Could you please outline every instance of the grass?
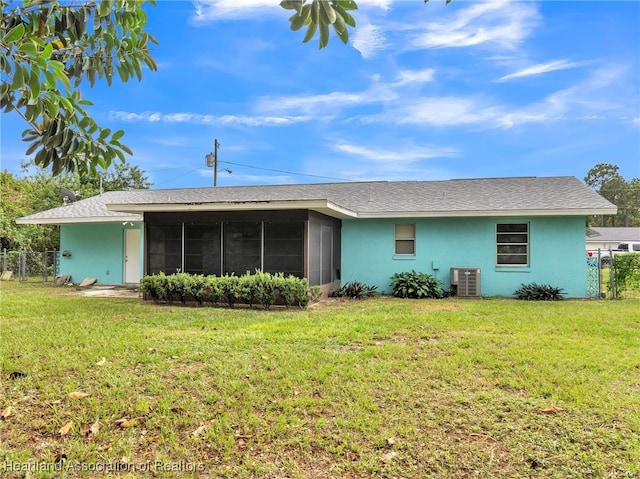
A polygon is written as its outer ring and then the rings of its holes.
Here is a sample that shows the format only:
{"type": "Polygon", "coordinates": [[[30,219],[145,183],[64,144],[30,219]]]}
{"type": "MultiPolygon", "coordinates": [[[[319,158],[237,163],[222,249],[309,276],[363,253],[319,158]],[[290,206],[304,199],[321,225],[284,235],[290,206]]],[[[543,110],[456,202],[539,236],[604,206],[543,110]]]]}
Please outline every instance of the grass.
{"type": "Polygon", "coordinates": [[[0,469],[5,477],[40,477],[137,477],[150,471],[157,477],[312,478],[483,478],[631,478],[640,475],[640,300],[533,302],[498,299],[472,300],[404,300],[385,298],[362,301],[330,301],[311,308],[272,311],[215,309],[155,305],[128,298],[89,298],[69,294],[69,288],[11,282],[2,284],[0,344],[0,411],[9,413],[0,423],[0,469]],[[90,394],[82,399],[70,399],[69,393],[79,391],[90,394]],[[27,377],[9,379],[13,371],[24,371],[27,377]],[[552,405],[563,410],[553,413],[542,412],[552,405]],[[59,433],[71,420],[68,434],[59,433]],[[86,430],[92,425],[99,427],[95,434],[86,430]],[[125,428],[117,420],[130,420],[125,428]]]}

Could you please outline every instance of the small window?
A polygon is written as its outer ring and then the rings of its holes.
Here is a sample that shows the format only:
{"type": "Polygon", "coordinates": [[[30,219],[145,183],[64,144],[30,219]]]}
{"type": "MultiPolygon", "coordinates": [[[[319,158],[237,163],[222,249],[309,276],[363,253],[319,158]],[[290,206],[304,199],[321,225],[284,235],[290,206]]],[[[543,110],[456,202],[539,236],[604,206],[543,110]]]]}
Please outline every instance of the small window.
{"type": "Polygon", "coordinates": [[[499,266],[527,266],[529,263],[529,223],[518,223],[516,224],[496,224],[496,235],[497,255],[496,264],[499,266]]]}
{"type": "Polygon", "coordinates": [[[395,255],[415,255],[415,224],[395,224],[395,255]]]}

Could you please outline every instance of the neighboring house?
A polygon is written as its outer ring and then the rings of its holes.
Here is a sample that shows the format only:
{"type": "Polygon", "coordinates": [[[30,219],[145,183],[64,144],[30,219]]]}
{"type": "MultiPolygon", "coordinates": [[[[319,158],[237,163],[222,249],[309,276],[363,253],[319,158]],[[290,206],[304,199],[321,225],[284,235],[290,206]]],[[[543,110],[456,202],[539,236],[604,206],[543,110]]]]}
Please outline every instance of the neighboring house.
{"type": "MultiPolygon", "coordinates": [[[[449,287],[451,267],[469,268],[479,282],[481,296],[510,296],[523,283],[544,283],[563,288],[567,297],[585,297],[587,293],[585,242],[585,224],[587,215],[616,214],[616,207],[573,177],[526,177],[437,181],[369,182],[148,190],[109,193],[19,219],[18,223],[52,223],[61,225],[61,250],[68,250],[72,256],[62,259],[61,273],[71,274],[76,282],[88,276],[110,283],[134,282],[127,274],[127,265],[139,260],[135,268],[140,274],[171,273],[177,270],[195,273],[216,274],[253,272],[256,268],[309,278],[310,285],[321,285],[326,292],[340,282],[358,281],[377,286],[380,291],[390,292],[390,278],[394,273],[414,270],[432,274],[449,287]]],[[[466,278],[461,270],[459,280],[466,278]]]]}
{"type": "Polygon", "coordinates": [[[591,251],[599,249],[603,250],[618,249],[619,245],[625,243],[640,243],[640,227],[589,227],[586,239],[586,249],[591,251]]]}

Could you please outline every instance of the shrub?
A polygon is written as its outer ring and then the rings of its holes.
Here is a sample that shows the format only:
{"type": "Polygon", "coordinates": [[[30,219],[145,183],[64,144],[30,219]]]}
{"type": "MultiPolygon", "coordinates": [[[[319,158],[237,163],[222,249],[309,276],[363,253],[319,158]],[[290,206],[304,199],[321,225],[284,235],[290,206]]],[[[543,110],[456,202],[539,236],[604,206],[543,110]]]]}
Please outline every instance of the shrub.
{"type": "Polygon", "coordinates": [[[212,302],[210,303],[216,304],[222,301],[224,297],[224,293],[222,287],[222,280],[214,275],[204,277],[204,283],[202,289],[202,300],[212,302]]]}
{"type": "Polygon", "coordinates": [[[562,299],[563,289],[547,285],[541,285],[534,283],[522,284],[514,293],[518,299],[524,300],[541,301],[549,301],[562,299]]]}
{"type": "Polygon", "coordinates": [[[285,278],[283,273],[271,274],[256,270],[256,274],[248,274],[237,277],[232,274],[219,277],[213,276],[194,275],[179,272],[171,275],[160,274],[143,277],[141,281],[141,290],[155,301],[171,301],[178,298],[184,305],[187,301],[194,300],[201,305],[206,301],[215,304],[222,302],[231,308],[238,303],[243,303],[252,306],[258,302],[266,311],[279,302],[288,307],[294,304],[304,307],[312,300],[318,299],[322,293],[321,287],[309,287],[306,279],[301,279],[291,275],[285,278]]]}
{"type": "Polygon", "coordinates": [[[168,298],[170,301],[175,298],[179,299],[184,305],[189,296],[192,296],[193,286],[193,276],[189,274],[177,272],[177,273],[167,276],[168,286],[168,298]]]}
{"type": "Polygon", "coordinates": [[[252,296],[262,305],[265,310],[269,310],[272,305],[276,302],[277,293],[276,282],[271,274],[256,270],[255,274],[251,276],[252,282],[252,296]]]}
{"type": "Polygon", "coordinates": [[[199,305],[202,305],[205,298],[205,293],[206,277],[203,275],[193,275],[191,278],[190,293],[193,298],[197,301],[199,305]]]}
{"type": "Polygon", "coordinates": [[[223,301],[232,309],[237,302],[242,299],[242,292],[240,286],[240,278],[233,275],[226,275],[218,278],[220,283],[221,295],[223,301]]]}
{"type": "Polygon", "coordinates": [[[445,297],[445,292],[443,287],[438,279],[426,273],[420,273],[413,270],[410,272],[395,273],[391,279],[391,284],[394,296],[402,298],[415,298],[419,299],[426,298],[435,298],[439,299],[445,297]]]}
{"type": "Polygon", "coordinates": [[[613,271],[615,282],[616,292],[621,295],[626,289],[633,288],[640,288],[640,254],[636,253],[627,253],[625,254],[619,254],[614,256],[613,267],[613,271]]]}
{"type": "Polygon", "coordinates": [[[377,286],[372,286],[356,281],[349,282],[330,293],[330,297],[335,297],[355,299],[361,299],[371,297],[377,294],[377,286]]]}
{"type": "Polygon", "coordinates": [[[157,275],[144,276],[141,280],[140,287],[143,293],[148,294],[155,302],[160,301],[166,301],[169,297],[169,288],[168,277],[162,272],[157,275]]]}

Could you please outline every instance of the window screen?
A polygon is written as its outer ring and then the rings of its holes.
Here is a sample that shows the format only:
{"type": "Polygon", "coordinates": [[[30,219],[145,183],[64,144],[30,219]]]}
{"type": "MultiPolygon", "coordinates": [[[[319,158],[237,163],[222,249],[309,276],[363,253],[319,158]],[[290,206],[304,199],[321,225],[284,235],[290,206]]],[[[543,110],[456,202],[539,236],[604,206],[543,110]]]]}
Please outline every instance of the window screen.
{"type": "Polygon", "coordinates": [[[231,222],[223,224],[224,248],[224,272],[229,274],[234,273],[239,276],[248,273],[253,273],[261,267],[261,222],[231,222]]]}
{"type": "Polygon", "coordinates": [[[395,224],[395,255],[415,255],[415,224],[395,224]]]}
{"type": "Polygon", "coordinates": [[[158,274],[163,271],[166,274],[172,274],[182,268],[182,224],[176,225],[149,225],[147,229],[148,241],[148,268],[150,274],[158,274]]]}
{"type": "Polygon", "coordinates": [[[304,222],[283,223],[269,222],[264,223],[264,271],[271,273],[284,273],[285,276],[292,275],[302,278],[304,275],[304,222]]]}
{"type": "Polygon", "coordinates": [[[529,264],[529,227],[528,223],[519,223],[515,224],[496,224],[496,233],[497,257],[496,261],[497,265],[510,266],[525,266],[529,264]]]}
{"type": "Polygon", "coordinates": [[[212,224],[193,224],[185,225],[185,272],[194,274],[217,275],[221,275],[221,227],[219,223],[212,224]]]}

